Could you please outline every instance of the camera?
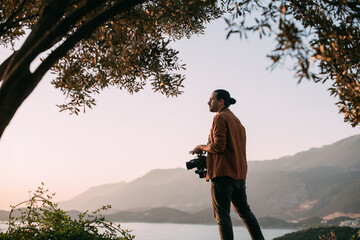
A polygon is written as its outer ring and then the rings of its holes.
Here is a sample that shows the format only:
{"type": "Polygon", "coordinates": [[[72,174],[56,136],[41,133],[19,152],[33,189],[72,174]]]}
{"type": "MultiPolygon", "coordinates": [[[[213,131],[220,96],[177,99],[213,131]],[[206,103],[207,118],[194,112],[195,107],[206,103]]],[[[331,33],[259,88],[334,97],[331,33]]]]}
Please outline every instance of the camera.
{"type": "Polygon", "coordinates": [[[205,178],[206,176],[207,171],[206,166],[206,156],[202,153],[200,154],[198,154],[196,158],[191,160],[187,162],[186,163],[186,168],[189,170],[194,168],[198,168],[195,171],[195,173],[199,175],[199,178],[205,178]]]}

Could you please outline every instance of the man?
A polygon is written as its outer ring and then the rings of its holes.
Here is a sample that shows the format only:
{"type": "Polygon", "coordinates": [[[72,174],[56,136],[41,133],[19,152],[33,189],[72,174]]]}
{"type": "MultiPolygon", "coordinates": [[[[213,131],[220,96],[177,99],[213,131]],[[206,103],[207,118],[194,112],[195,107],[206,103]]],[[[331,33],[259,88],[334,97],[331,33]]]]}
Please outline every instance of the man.
{"type": "Polygon", "coordinates": [[[220,89],[214,91],[211,95],[208,103],[210,112],[215,112],[208,143],[207,145],[198,145],[192,151],[193,154],[199,154],[206,150],[207,154],[207,170],[206,181],[211,180],[211,192],[214,215],[218,223],[219,227],[220,236],[222,240],[233,240],[233,234],[232,223],[230,216],[230,204],[232,203],[235,211],[239,214],[246,226],[253,240],[260,240],[264,239],[258,223],[248,204],[245,187],[245,182],[247,171],[246,148],[246,136],[245,129],[239,120],[228,108],[231,104],[235,104],[236,100],[230,97],[230,93],[225,90],[220,89]]]}

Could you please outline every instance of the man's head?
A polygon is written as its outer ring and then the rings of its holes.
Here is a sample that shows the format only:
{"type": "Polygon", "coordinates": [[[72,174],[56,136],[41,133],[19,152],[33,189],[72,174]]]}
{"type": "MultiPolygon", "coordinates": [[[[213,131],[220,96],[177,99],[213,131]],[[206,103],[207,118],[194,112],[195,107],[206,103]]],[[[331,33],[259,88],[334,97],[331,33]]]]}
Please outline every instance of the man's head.
{"type": "Polygon", "coordinates": [[[210,112],[219,112],[223,109],[228,107],[232,104],[233,104],[237,103],[235,99],[230,97],[230,95],[228,91],[221,89],[217,89],[219,90],[215,90],[211,95],[208,103],[210,112]]]}

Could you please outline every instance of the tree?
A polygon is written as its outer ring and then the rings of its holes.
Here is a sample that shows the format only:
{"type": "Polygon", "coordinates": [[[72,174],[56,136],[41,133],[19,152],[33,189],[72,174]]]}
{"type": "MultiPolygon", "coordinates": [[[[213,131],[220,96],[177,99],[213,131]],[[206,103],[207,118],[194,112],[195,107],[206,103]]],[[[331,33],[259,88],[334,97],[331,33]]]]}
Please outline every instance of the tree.
{"type": "Polygon", "coordinates": [[[68,102],[60,106],[61,110],[69,110],[77,115],[81,108],[95,106],[94,94],[108,86],[116,86],[132,93],[141,90],[146,82],[150,81],[154,90],[169,96],[180,95],[184,76],[178,72],[183,66],[177,56],[178,52],[169,46],[170,41],[203,32],[204,24],[228,11],[233,13],[227,19],[229,30],[228,36],[234,33],[239,33],[241,37],[246,37],[248,32],[259,32],[260,37],[274,35],[277,43],[272,53],[268,55],[273,61],[271,69],[288,62],[289,57],[296,59],[293,68],[300,83],[303,78],[319,82],[331,81],[330,94],[340,98],[336,104],[344,115],[344,120],[354,126],[360,124],[360,29],[360,5],[357,0],[276,0],[270,1],[252,0],[69,0],[2,0],[0,4],[0,45],[14,48],[14,42],[22,37],[27,36],[22,46],[0,65],[0,137],[18,108],[50,69],[58,76],[51,82],[67,96],[68,102]],[[30,70],[30,65],[37,60],[41,55],[42,63],[30,70]]]}
{"type": "Polygon", "coordinates": [[[233,10],[231,16],[226,19],[229,27],[228,37],[236,32],[241,37],[247,37],[248,32],[258,32],[260,38],[274,35],[277,43],[273,51],[268,56],[273,62],[271,69],[289,62],[289,57],[293,59],[293,69],[299,82],[304,78],[318,82],[331,81],[332,85],[329,89],[330,95],[338,96],[339,100],[336,104],[344,115],[344,121],[349,123],[354,127],[360,124],[360,4],[358,0],[274,0],[270,1],[256,0],[228,0],[226,5],[233,10]]]}
{"type": "Polygon", "coordinates": [[[22,37],[26,37],[25,41],[19,49],[13,52],[0,66],[0,137],[17,110],[22,103],[34,89],[47,71],[51,69],[58,76],[51,82],[69,98],[68,102],[60,106],[62,110],[68,110],[76,114],[80,111],[80,107],[91,107],[95,104],[93,95],[108,86],[114,86],[135,93],[144,87],[146,81],[150,81],[154,91],[158,91],[167,96],[176,96],[181,93],[182,84],[184,76],[178,72],[183,66],[177,56],[178,52],[169,46],[170,41],[195,34],[202,33],[206,22],[219,17],[222,13],[215,0],[196,1],[192,0],[9,0],[0,1],[0,45],[14,48],[15,41],[22,37]],[[30,65],[37,60],[41,55],[41,63],[35,67],[30,65]]]}

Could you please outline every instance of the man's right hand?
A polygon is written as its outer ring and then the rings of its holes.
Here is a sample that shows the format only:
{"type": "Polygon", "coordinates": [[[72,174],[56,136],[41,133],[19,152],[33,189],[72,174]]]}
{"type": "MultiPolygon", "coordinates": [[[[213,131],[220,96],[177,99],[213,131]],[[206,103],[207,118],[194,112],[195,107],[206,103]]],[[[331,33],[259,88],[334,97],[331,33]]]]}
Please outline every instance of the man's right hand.
{"type": "Polygon", "coordinates": [[[193,154],[201,154],[205,151],[206,151],[205,149],[207,145],[199,145],[195,147],[191,152],[193,154]]]}

